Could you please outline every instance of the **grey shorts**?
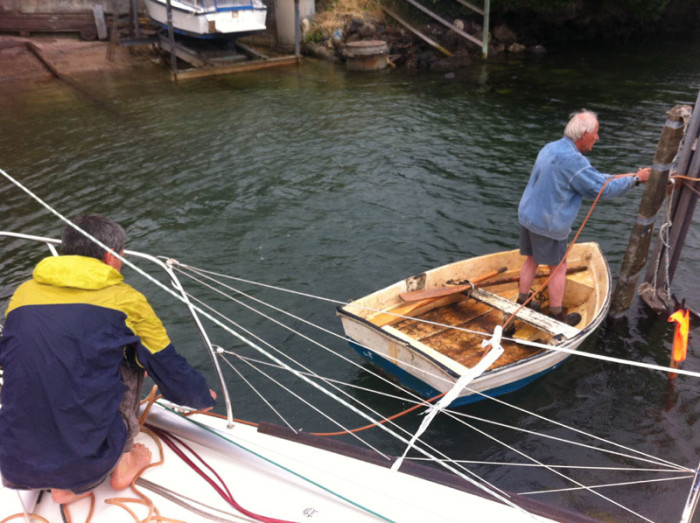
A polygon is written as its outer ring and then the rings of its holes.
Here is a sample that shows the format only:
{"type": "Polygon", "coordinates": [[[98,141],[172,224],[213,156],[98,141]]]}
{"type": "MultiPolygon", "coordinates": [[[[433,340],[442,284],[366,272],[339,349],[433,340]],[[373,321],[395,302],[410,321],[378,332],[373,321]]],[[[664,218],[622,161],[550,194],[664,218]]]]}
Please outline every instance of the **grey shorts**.
{"type": "Polygon", "coordinates": [[[541,265],[557,266],[565,256],[567,250],[568,244],[566,240],[556,240],[534,233],[520,224],[520,254],[527,256],[532,256],[536,264],[541,265]]]}

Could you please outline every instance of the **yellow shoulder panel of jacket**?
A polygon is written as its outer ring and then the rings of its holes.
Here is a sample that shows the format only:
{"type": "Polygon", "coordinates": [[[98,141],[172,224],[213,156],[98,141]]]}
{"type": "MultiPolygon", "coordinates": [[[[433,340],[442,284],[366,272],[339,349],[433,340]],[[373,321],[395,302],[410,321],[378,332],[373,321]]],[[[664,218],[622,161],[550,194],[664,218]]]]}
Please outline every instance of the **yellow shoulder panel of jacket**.
{"type": "Polygon", "coordinates": [[[11,298],[6,315],[19,307],[37,305],[55,305],[86,304],[120,311],[126,315],[125,323],[136,335],[140,337],[143,344],[150,352],[155,353],[165,348],[170,344],[170,340],[162,323],[144,296],[126,283],[122,283],[95,290],[78,289],[67,287],[58,287],[38,283],[34,280],[29,280],[21,285],[11,298]]]}

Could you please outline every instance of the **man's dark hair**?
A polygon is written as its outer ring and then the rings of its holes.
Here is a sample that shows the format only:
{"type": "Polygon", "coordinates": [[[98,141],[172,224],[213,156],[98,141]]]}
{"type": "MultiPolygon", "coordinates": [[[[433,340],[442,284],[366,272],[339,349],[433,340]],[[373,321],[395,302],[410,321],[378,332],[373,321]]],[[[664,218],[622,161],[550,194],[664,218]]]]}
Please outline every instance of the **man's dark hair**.
{"type": "MultiPolygon", "coordinates": [[[[104,216],[96,214],[87,214],[76,217],[73,223],[114,251],[120,253],[125,246],[126,236],[121,226],[104,216]]],[[[61,251],[62,255],[79,255],[103,260],[106,251],[79,231],[69,225],[64,228],[62,236],[61,251]]]]}

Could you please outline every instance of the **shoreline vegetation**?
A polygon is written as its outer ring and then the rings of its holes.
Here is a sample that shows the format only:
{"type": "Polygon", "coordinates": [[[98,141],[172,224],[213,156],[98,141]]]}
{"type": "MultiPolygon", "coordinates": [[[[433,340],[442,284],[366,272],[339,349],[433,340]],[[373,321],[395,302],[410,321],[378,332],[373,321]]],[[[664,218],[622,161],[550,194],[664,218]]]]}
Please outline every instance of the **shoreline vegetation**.
{"type": "MultiPolygon", "coordinates": [[[[700,27],[700,3],[696,0],[499,0],[491,3],[488,57],[526,53],[542,55],[549,49],[609,43],[621,45],[661,38],[697,35],[700,27]]],[[[482,48],[412,5],[408,0],[316,0],[316,11],[312,19],[302,21],[303,51],[307,55],[331,61],[343,61],[345,48],[348,43],[365,40],[380,40],[388,43],[388,61],[392,66],[446,73],[468,67],[473,62],[482,59],[482,48]],[[394,13],[428,38],[422,38],[395,19],[394,13]]],[[[459,30],[472,36],[478,41],[482,40],[483,17],[458,0],[417,0],[425,7],[459,30]]],[[[474,0],[471,5],[481,7],[484,0],[474,0]]]]}

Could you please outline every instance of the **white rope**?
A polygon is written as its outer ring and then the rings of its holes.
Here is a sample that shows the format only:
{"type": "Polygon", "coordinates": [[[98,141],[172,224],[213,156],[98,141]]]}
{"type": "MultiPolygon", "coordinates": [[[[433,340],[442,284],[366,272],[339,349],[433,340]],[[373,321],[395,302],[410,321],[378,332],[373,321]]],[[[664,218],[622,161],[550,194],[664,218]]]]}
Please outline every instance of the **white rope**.
{"type": "Polygon", "coordinates": [[[576,487],[556,489],[547,489],[539,491],[518,492],[519,495],[532,495],[552,493],[575,491],[586,489],[586,490],[604,488],[624,486],[647,484],[648,483],[657,483],[671,481],[685,480],[693,477],[691,474],[679,477],[661,478],[646,480],[640,480],[628,482],[620,482],[604,484],[592,485],[584,487],[576,487]]]}
{"type": "MultiPolygon", "coordinates": [[[[649,468],[627,467],[598,466],[578,465],[545,464],[547,468],[560,469],[588,470],[593,471],[623,472],[632,473],[652,472],[657,473],[661,472],[668,473],[682,474],[687,477],[687,470],[649,468]]],[[[533,463],[489,461],[460,459],[450,460],[455,463],[460,463],[491,466],[506,466],[526,468],[540,468],[540,465],[533,463]]],[[[420,457],[409,457],[408,460],[417,462],[428,461],[428,458],[420,457]]]]}
{"type": "Polygon", "coordinates": [[[663,284],[664,298],[666,303],[671,303],[669,275],[670,257],[670,244],[668,236],[669,231],[672,225],[671,214],[671,201],[672,193],[667,195],[664,201],[664,205],[665,209],[664,214],[665,219],[659,229],[658,237],[663,249],[659,249],[659,256],[657,256],[655,265],[652,288],[656,296],[658,289],[658,281],[657,281],[661,259],[661,250],[663,250],[664,266],[664,280],[663,284]]]}
{"type": "MultiPolygon", "coordinates": [[[[676,464],[664,459],[656,457],[610,440],[605,439],[590,433],[541,415],[535,412],[526,410],[520,407],[508,403],[499,398],[489,396],[477,391],[472,391],[475,393],[499,404],[531,416],[535,417],[544,421],[573,432],[625,450],[625,451],[634,453],[649,459],[656,460],[660,463],[685,472],[692,470],[686,467],[676,464]]],[[[463,415],[454,411],[446,411],[446,414],[455,418],[463,415]]]]}
{"type": "MultiPolygon", "coordinates": [[[[296,433],[296,431],[292,425],[287,420],[269,401],[262,393],[258,391],[256,387],[233,365],[225,358],[222,358],[224,362],[228,365],[249,388],[272,410],[285,425],[296,433]]],[[[217,348],[221,351],[225,350],[219,347],[217,348]]]]}
{"type": "MultiPolygon", "coordinates": [[[[647,457],[648,459],[639,458],[638,456],[633,456],[604,449],[600,449],[589,445],[585,445],[581,443],[557,438],[558,441],[567,442],[571,444],[585,447],[606,453],[615,454],[625,457],[630,457],[634,459],[643,459],[641,460],[657,464],[666,464],[681,470],[688,470],[687,468],[661,460],[653,456],[647,455],[634,449],[628,448],[611,441],[606,440],[573,428],[560,423],[529,412],[522,409],[518,409],[526,413],[540,417],[540,418],[568,429],[588,436],[608,444],[624,448],[630,452],[636,453],[647,457]]],[[[330,332],[325,329],[288,313],[264,302],[256,298],[250,297],[257,302],[289,315],[297,319],[326,332],[330,332]]],[[[493,400],[506,405],[508,404],[497,399],[480,393],[466,387],[472,392],[480,395],[485,398],[493,400]]],[[[501,424],[499,425],[504,426],[513,430],[523,430],[516,427],[501,424]]],[[[232,289],[224,284],[221,285],[223,286],[247,296],[247,294],[236,289],[232,289]]],[[[543,434],[527,431],[532,434],[550,438],[552,437],[543,434]]],[[[326,349],[335,354],[335,352],[327,348],[326,349]]],[[[229,297],[231,299],[238,302],[235,298],[229,297]]],[[[206,286],[208,285],[205,283],[199,282],[206,286]]],[[[206,275],[202,275],[203,277],[207,277],[206,275]]],[[[481,420],[485,422],[489,420],[481,420]]],[[[186,275],[188,273],[182,273],[186,275]]],[[[195,277],[196,282],[198,281],[195,277]]]]}
{"type": "MultiPolygon", "coordinates": [[[[405,389],[378,373],[364,367],[351,359],[292,328],[246,303],[216,288],[186,272],[178,270],[179,274],[189,278],[206,288],[223,296],[235,303],[242,306],[264,318],[295,334],[339,358],[345,362],[372,375],[395,388],[406,392],[415,399],[422,402],[422,398],[418,395],[405,389]]],[[[347,342],[351,341],[361,347],[368,349],[370,348],[335,332],[313,323],[301,317],[284,310],[235,288],[213,279],[203,273],[202,276],[226,288],[262,305],[324,333],[347,342]]],[[[453,383],[442,375],[438,375],[431,372],[420,369],[408,362],[402,362],[397,358],[387,355],[385,359],[396,364],[401,363],[404,367],[414,370],[418,370],[449,385],[453,383]]],[[[172,268],[185,267],[192,270],[190,266],[179,264],[172,268]]],[[[227,318],[223,314],[216,312],[223,318],[227,318]]]]}
{"type": "MultiPolygon", "coordinates": [[[[461,416],[474,420],[524,433],[555,441],[596,451],[621,457],[630,458],[650,463],[659,464],[666,464],[657,458],[647,459],[637,456],[614,451],[608,449],[604,449],[583,443],[570,440],[518,427],[471,415],[463,414],[461,416]]],[[[687,472],[690,469],[678,468],[676,470],[687,472]]],[[[457,415],[456,420],[460,421],[457,415]]],[[[604,439],[603,441],[607,443],[604,439]]]]}
{"type": "MultiPolygon", "coordinates": [[[[575,349],[568,349],[557,346],[548,345],[521,339],[504,338],[523,345],[580,356],[592,359],[613,363],[652,370],[700,378],[700,372],[691,371],[624,359],[586,352],[575,349]]],[[[210,273],[220,277],[233,279],[283,292],[306,296],[315,299],[344,305],[348,303],[283,288],[243,279],[197,268],[180,263],[180,266],[193,270],[210,273]]],[[[422,322],[429,325],[440,326],[483,337],[486,339],[491,335],[481,331],[472,330],[410,316],[394,314],[395,316],[422,322]]],[[[379,309],[363,307],[363,309],[378,312],[392,313],[379,309]]]]}
{"type": "Polygon", "coordinates": [[[495,328],[493,336],[489,343],[491,348],[476,365],[463,374],[451,389],[434,405],[428,407],[426,415],[400,458],[395,461],[391,468],[392,471],[398,471],[407,454],[414,445],[417,439],[425,432],[435,416],[453,402],[466,386],[488,369],[503,354],[504,350],[500,344],[502,329],[500,325],[495,328]]]}

